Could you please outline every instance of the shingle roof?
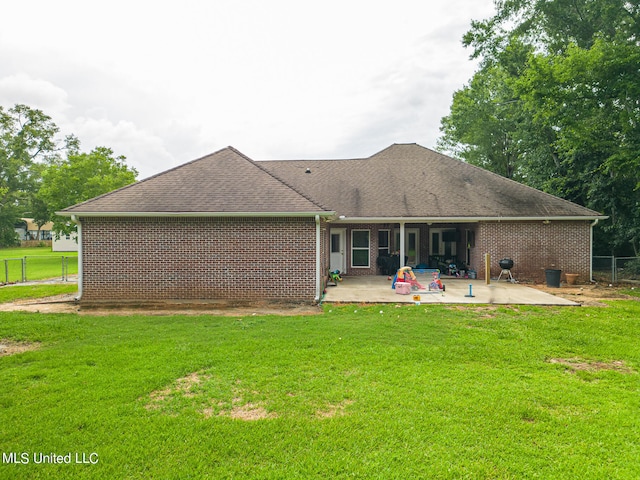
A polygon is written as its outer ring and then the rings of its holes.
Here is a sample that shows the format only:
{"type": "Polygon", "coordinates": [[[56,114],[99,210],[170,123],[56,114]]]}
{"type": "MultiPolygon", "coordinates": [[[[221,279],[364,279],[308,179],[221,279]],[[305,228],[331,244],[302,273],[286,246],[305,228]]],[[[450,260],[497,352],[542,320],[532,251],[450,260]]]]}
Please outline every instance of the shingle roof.
{"type": "Polygon", "coordinates": [[[136,213],[173,214],[180,213],[189,214],[270,213],[325,214],[330,212],[278,179],[232,147],[228,147],[219,151],[120,189],[65,209],[62,214],[136,213]]]}
{"type": "Polygon", "coordinates": [[[368,158],[343,160],[303,160],[253,161],[231,147],[219,151],[126,187],[63,210],[63,214],[119,214],[127,215],[158,214],[278,214],[289,213],[345,216],[351,218],[444,218],[448,219],[483,218],[592,218],[602,217],[599,213],[415,144],[395,144],[368,158]]]}
{"type": "Polygon", "coordinates": [[[599,213],[458,160],[449,157],[415,144],[395,144],[368,158],[349,160],[264,161],[259,163],[276,176],[304,191],[317,202],[328,205],[340,215],[371,218],[390,217],[452,218],[487,217],[495,218],[550,217],[601,217],[599,213]]]}

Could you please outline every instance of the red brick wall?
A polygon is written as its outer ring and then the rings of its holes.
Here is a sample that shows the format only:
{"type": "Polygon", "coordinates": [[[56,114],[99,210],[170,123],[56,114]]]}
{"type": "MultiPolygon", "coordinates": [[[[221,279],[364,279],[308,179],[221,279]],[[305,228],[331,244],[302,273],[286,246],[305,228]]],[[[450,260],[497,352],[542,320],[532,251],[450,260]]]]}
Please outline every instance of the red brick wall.
{"type": "Polygon", "coordinates": [[[316,226],[313,218],[82,218],[83,301],[220,300],[259,300],[312,301],[315,296],[316,226]]]}
{"type": "Polygon", "coordinates": [[[471,249],[471,264],[478,272],[478,278],[485,278],[484,255],[488,252],[491,256],[491,277],[498,277],[501,270],[498,261],[506,257],[513,259],[514,263],[512,274],[516,280],[545,282],[545,269],[558,269],[562,271],[561,280],[565,281],[565,273],[579,273],[579,281],[585,282],[590,280],[590,224],[586,221],[551,221],[548,225],[540,222],[489,222],[477,224],[475,236],[475,247],[471,249]]]}

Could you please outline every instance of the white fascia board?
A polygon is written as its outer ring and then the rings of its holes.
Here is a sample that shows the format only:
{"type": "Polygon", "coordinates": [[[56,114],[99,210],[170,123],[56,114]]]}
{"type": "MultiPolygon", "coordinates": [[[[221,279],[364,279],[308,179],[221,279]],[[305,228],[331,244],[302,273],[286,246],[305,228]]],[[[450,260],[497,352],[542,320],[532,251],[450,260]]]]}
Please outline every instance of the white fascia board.
{"type": "Polygon", "coordinates": [[[610,217],[606,216],[548,216],[542,217],[538,216],[534,217],[353,217],[339,216],[332,220],[331,223],[347,223],[351,224],[356,223],[468,223],[514,221],[593,221],[597,219],[606,219],[610,217]]]}
{"type": "Polygon", "coordinates": [[[134,217],[138,218],[143,217],[176,218],[213,217],[263,217],[267,218],[282,217],[310,217],[314,218],[317,215],[321,217],[333,217],[336,212],[66,212],[56,212],[56,215],[81,218],[85,217],[134,217]]]}

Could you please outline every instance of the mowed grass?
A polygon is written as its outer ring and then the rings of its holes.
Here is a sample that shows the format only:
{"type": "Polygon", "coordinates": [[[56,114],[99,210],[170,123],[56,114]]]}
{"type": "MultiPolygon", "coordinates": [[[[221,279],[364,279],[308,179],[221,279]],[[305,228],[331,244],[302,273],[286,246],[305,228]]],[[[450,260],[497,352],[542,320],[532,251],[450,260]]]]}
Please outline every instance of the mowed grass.
{"type": "Polygon", "coordinates": [[[326,306],[323,315],[287,317],[252,315],[240,317],[188,316],[94,316],[0,313],[0,343],[37,349],[0,358],[0,452],[26,453],[30,464],[0,463],[0,478],[306,478],[635,479],[640,478],[640,301],[615,301],[608,306],[579,308],[415,306],[326,306]],[[32,454],[71,454],[71,464],[34,464],[32,454]],[[82,458],[97,460],[96,464],[74,462],[82,458]]]}
{"type": "Polygon", "coordinates": [[[19,300],[47,297],[65,294],[71,294],[78,291],[78,285],[75,283],[69,283],[65,284],[41,284],[19,285],[10,285],[0,287],[0,303],[4,303],[19,300]]]}
{"type": "Polygon", "coordinates": [[[0,282],[18,282],[22,281],[22,262],[19,260],[26,257],[26,277],[27,281],[47,279],[50,278],[62,278],[64,270],[66,274],[78,274],[77,252],[56,252],[52,251],[51,247],[31,247],[29,248],[6,248],[0,249],[0,282]],[[65,266],[63,270],[63,257],[66,257],[65,266]]]}

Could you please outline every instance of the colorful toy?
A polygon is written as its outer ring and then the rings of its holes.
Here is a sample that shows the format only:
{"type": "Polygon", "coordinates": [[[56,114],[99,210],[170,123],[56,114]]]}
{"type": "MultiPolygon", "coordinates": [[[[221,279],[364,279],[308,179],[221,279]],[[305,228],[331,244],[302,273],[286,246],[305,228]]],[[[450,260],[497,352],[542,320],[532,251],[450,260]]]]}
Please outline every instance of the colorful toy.
{"type": "Polygon", "coordinates": [[[329,272],[331,280],[335,282],[341,282],[342,280],[342,279],[340,275],[340,271],[338,270],[334,270],[336,271],[331,271],[329,272]]]}
{"type": "Polygon", "coordinates": [[[444,292],[445,288],[443,284],[440,279],[440,275],[438,271],[434,271],[432,274],[432,281],[429,285],[429,291],[433,290],[440,291],[444,292]]]}
{"type": "Polygon", "coordinates": [[[402,282],[409,283],[412,290],[425,289],[425,287],[418,282],[414,273],[413,272],[411,267],[405,266],[398,269],[397,273],[393,281],[392,285],[392,289],[395,289],[396,282],[402,282]]]}

